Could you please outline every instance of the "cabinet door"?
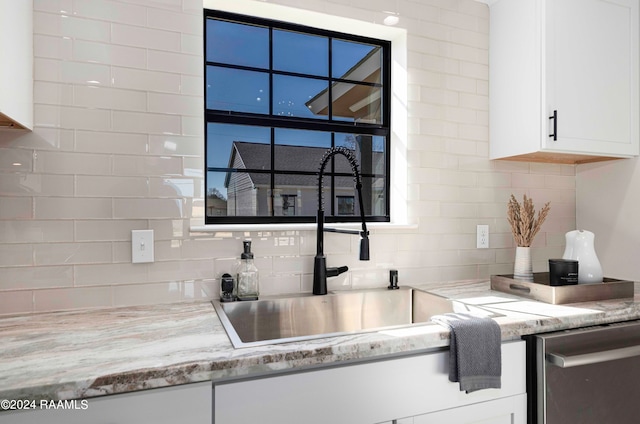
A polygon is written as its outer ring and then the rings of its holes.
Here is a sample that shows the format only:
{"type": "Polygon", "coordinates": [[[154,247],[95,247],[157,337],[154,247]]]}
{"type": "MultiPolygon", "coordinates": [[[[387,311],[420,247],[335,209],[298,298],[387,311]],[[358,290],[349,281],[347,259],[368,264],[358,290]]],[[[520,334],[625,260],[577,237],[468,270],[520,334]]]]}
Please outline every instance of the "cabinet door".
{"type": "Polygon", "coordinates": [[[455,408],[414,417],[413,424],[526,424],[526,395],[519,395],[471,405],[463,407],[455,408]]]}
{"type": "MultiPolygon", "coordinates": [[[[205,382],[172,387],[141,391],[130,393],[87,399],[85,403],[76,402],[77,409],[42,409],[0,412],[0,424],[37,424],[41,423],[54,424],[138,424],[142,423],[165,424],[210,424],[212,420],[212,386],[210,382],[205,382]]],[[[40,401],[36,401],[36,405],[40,405],[40,401]]]]}
{"type": "Polygon", "coordinates": [[[543,101],[543,136],[542,145],[545,150],[623,155],[638,155],[638,0],[548,0],[544,3],[545,35],[546,82],[546,102],[543,101]],[[552,137],[554,120],[546,118],[553,115],[556,110],[557,141],[552,137]]]}

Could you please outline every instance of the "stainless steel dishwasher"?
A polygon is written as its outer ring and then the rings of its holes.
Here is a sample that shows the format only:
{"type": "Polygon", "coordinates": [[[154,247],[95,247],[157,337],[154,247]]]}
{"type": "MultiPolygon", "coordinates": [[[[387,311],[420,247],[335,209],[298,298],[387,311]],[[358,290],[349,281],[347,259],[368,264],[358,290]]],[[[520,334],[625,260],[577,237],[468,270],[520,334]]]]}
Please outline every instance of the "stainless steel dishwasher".
{"type": "Polygon", "coordinates": [[[527,336],[529,365],[528,376],[529,423],[560,424],[623,424],[640,422],[640,321],[628,322],[531,336],[527,336]]]}

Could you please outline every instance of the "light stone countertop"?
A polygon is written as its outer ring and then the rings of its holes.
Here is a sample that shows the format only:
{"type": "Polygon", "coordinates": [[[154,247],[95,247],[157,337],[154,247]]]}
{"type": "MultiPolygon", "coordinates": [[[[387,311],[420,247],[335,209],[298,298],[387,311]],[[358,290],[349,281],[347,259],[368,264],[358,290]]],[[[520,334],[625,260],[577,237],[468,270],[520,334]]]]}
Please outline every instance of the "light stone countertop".
{"type": "MultiPolygon", "coordinates": [[[[21,399],[46,400],[75,399],[226,378],[258,375],[267,373],[385,356],[417,353],[448,346],[449,331],[437,324],[415,325],[406,330],[363,333],[298,342],[234,349],[210,302],[204,303],[186,303],[39,314],[0,318],[0,399],[21,399]]],[[[501,326],[503,341],[517,339],[524,335],[636,319],[640,319],[640,295],[635,298],[567,305],[592,310],[591,313],[553,317],[526,313],[499,311],[507,316],[495,318],[501,326]]],[[[490,290],[489,281],[454,282],[414,286],[455,299],[486,296],[516,297],[490,290]]]]}

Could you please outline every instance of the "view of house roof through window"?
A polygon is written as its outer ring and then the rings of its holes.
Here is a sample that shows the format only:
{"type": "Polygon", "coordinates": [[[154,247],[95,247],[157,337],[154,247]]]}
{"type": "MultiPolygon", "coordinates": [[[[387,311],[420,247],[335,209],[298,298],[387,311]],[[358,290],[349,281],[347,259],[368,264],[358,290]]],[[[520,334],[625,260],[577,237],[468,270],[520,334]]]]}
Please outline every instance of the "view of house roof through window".
{"type": "MultiPolygon", "coordinates": [[[[362,180],[365,215],[369,221],[389,221],[390,157],[390,42],[224,12],[205,10],[205,56],[206,224],[314,222],[317,208],[318,170],[324,152],[335,145],[351,149],[358,161],[362,180]]],[[[324,182],[324,208],[327,222],[357,221],[360,213],[359,205],[353,201],[356,192],[350,166],[343,156],[335,156],[327,167],[324,182]]]]}

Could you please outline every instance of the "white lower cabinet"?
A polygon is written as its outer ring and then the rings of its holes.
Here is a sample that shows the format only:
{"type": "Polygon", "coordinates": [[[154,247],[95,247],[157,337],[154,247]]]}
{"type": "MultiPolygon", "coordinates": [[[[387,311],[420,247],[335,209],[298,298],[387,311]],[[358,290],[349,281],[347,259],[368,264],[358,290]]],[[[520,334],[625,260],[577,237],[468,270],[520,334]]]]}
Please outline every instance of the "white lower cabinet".
{"type": "MultiPolygon", "coordinates": [[[[56,403],[60,409],[42,409],[0,412],[0,423],[5,424],[137,424],[145,423],[162,424],[210,424],[212,420],[212,399],[211,382],[203,382],[171,387],[87,399],[83,401],[68,401],[63,409],[64,402],[56,403]]],[[[40,401],[36,400],[36,406],[40,407],[40,401]]]]}
{"type": "Polygon", "coordinates": [[[458,383],[448,382],[448,351],[437,351],[414,356],[403,357],[288,373],[262,378],[214,382],[214,424],[243,424],[250,423],[273,424],[322,424],[333,423],[366,424],[387,423],[402,424],[465,423],[490,424],[507,423],[524,424],[526,420],[525,351],[524,341],[515,341],[502,344],[502,388],[481,390],[470,394],[460,391],[458,383]]]}

